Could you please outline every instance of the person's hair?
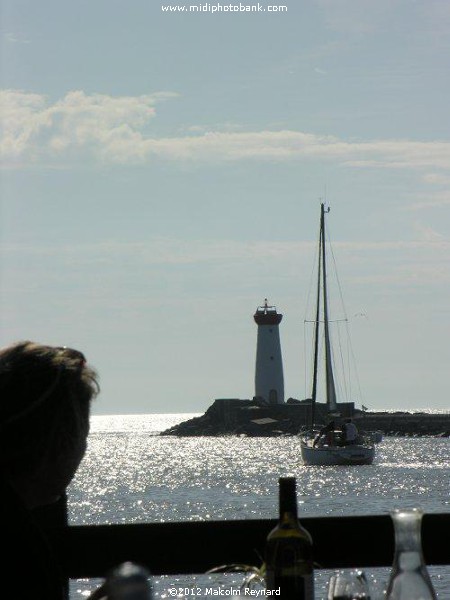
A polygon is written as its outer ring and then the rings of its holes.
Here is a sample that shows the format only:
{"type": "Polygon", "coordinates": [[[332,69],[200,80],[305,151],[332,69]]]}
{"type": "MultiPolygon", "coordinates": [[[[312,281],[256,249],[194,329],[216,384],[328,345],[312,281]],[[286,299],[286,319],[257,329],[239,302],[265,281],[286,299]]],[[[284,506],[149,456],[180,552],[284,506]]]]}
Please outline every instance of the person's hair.
{"type": "Polygon", "coordinates": [[[88,428],[91,401],[99,391],[96,371],[87,365],[83,354],[79,351],[64,347],[55,347],[39,344],[29,341],[23,341],[0,350],[0,473],[8,479],[33,473],[44,456],[49,453],[58,454],[77,441],[82,432],[88,428]]]}

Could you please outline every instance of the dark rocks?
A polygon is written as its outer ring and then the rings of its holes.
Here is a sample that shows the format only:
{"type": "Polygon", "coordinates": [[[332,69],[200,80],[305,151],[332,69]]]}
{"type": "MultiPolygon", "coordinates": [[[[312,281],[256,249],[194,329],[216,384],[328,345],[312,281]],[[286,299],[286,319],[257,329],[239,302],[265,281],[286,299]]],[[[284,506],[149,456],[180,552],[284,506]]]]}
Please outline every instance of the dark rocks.
{"type": "MultiPolygon", "coordinates": [[[[268,437],[286,435],[296,435],[310,426],[311,422],[311,404],[310,400],[301,401],[293,399],[288,403],[281,405],[269,405],[261,399],[255,398],[251,400],[227,399],[217,399],[207,410],[204,415],[189,420],[179,424],[161,433],[161,435],[192,436],[242,435],[249,436],[268,437]]],[[[317,404],[316,409],[317,419],[323,421],[325,417],[325,406],[317,404]]],[[[342,405],[343,416],[351,416],[353,409],[353,403],[342,405]]]]}
{"type": "MultiPolygon", "coordinates": [[[[222,436],[231,435],[266,437],[296,435],[309,428],[311,423],[311,400],[298,400],[291,398],[283,405],[269,405],[261,399],[254,398],[250,400],[230,399],[216,399],[203,415],[178,424],[163,432],[159,435],[187,436],[222,436]]],[[[355,409],[353,403],[340,403],[338,408],[342,418],[352,417],[360,431],[378,431],[386,435],[450,437],[450,414],[437,414],[398,412],[363,412],[355,409]]],[[[317,402],[315,409],[315,424],[326,423],[326,405],[317,402]]]]}
{"type": "Polygon", "coordinates": [[[398,411],[390,413],[386,412],[374,413],[365,412],[354,416],[356,425],[367,430],[377,430],[382,431],[385,435],[408,436],[421,436],[450,437],[450,414],[434,414],[419,412],[415,413],[398,411]]]}

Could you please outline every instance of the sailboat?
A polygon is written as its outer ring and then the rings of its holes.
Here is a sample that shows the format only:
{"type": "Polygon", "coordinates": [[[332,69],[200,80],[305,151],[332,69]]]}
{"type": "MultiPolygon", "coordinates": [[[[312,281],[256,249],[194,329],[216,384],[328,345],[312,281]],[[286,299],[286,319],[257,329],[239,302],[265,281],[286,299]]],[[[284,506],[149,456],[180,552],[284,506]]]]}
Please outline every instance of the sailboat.
{"type": "Polygon", "coordinates": [[[329,322],[325,224],[325,215],[330,209],[325,210],[325,206],[323,202],[321,206],[317,287],[317,297],[314,333],[314,362],[311,404],[311,431],[301,438],[301,454],[304,465],[361,465],[372,464],[375,456],[375,448],[373,436],[369,434],[365,436],[360,434],[350,443],[345,443],[337,433],[321,437],[314,435],[318,376],[319,354],[319,338],[321,334],[321,324],[323,328],[325,363],[325,386],[327,415],[329,423],[335,422],[339,416],[335,382],[333,370],[329,322]]]}

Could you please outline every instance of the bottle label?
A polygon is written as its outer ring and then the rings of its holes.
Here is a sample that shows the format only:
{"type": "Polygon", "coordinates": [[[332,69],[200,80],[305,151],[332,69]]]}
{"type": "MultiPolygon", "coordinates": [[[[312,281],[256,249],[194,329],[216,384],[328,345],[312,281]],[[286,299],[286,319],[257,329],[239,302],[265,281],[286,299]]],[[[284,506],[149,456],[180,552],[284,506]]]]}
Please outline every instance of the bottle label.
{"type": "Polygon", "coordinates": [[[298,575],[298,572],[294,574],[285,572],[288,570],[283,570],[283,572],[267,573],[267,590],[280,590],[280,595],[276,595],[283,600],[314,600],[314,578],[313,574],[298,575]]]}

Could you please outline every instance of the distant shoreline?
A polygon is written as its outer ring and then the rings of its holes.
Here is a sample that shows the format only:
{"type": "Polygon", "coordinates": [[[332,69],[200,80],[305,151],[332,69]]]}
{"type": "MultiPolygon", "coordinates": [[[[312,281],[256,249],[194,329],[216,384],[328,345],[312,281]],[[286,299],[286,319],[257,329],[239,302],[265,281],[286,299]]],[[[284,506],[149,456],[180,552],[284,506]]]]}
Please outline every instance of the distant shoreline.
{"type": "MultiPolygon", "coordinates": [[[[201,415],[205,413],[200,411],[184,412],[136,412],[128,413],[130,412],[118,413],[94,413],[90,416],[93,418],[102,417],[130,417],[151,416],[153,415],[161,417],[165,416],[169,417],[184,416],[191,416],[193,417],[201,415]]],[[[400,409],[381,409],[366,411],[369,414],[393,414],[397,413],[406,414],[427,414],[450,415],[450,410],[442,409],[434,409],[419,408],[415,409],[404,410],[400,409]]]]}

